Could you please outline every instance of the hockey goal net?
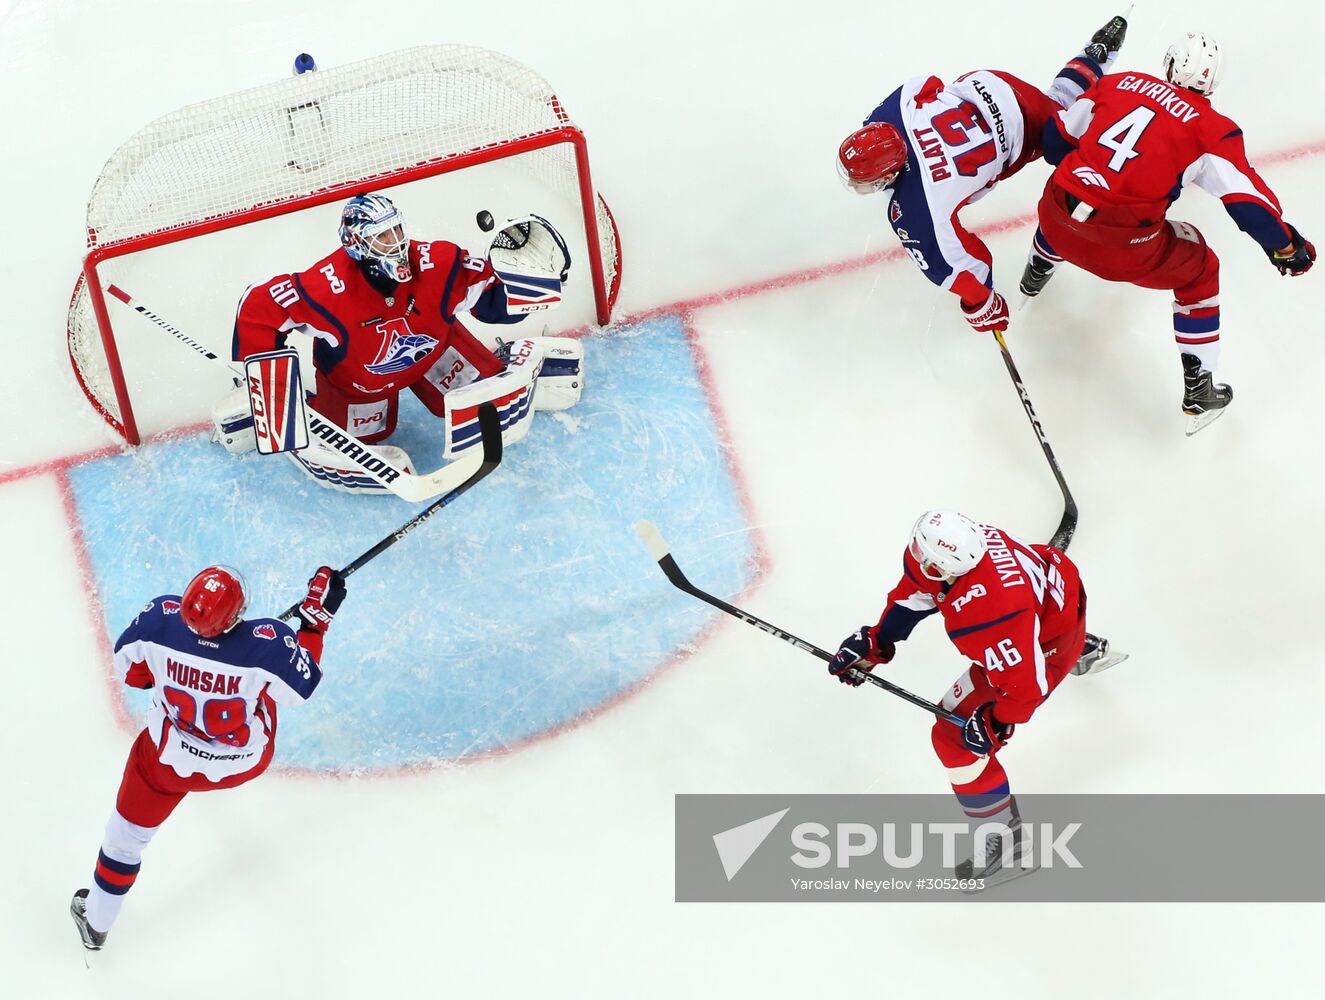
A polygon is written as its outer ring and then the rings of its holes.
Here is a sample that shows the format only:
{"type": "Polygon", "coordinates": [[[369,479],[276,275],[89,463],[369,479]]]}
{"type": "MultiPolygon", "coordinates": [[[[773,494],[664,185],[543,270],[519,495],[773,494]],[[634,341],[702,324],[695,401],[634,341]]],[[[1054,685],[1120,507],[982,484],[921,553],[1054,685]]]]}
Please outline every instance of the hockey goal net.
{"type": "Polygon", "coordinates": [[[443,45],[414,48],[303,75],[180,109],[151,123],[123,144],[108,161],[93,188],[87,211],[87,252],[67,318],[69,353],[77,380],[95,409],[132,445],[141,439],[133,403],[141,398],[140,378],[125,378],[124,343],[141,335],[117,330],[128,314],[108,310],[104,287],[135,259],[134,281],[174,288],[187,284],[216,289],[203,326],[211,325],[211,337],[185,330],[227,358],[234,305],[248,283],[307,266],[334,248],[339,202],[363,190],[389,190],[403,208],[414,238],[441,238],[476,245],[487,237],[474,228],[475,209],[491,209],[498,220],[537,211],[553,219],[571,243],[577,273],[592,278],[592,312],[600,325],[609,322],[621,272],[619,240],[608,206],[593,189],[585,139],[543,77],[506,56],[475,47],[443,45]],[[253,251],[283,241],[275,221],[334,203],[317,217],[315,245],[284,247],[262,274],[253,251]],[[196,249],[187,273],[172,275],[162,249],[199,244],[240,226],[251,238],[226,248],[211,247],[203,264],[196,249]],[[394,189],[463,175],[484,177],[478,188],[448,188],[432,195],[432,210],[421,213],[394,189]],[[218,278],[218,263],[237,256],[248,260],[248,271],[218,278]],[[448,229],[467,214],[469,231],[458,236],[448,229]],[[548,199],[562,206],[559,218],[545,207],[548,199]]]}

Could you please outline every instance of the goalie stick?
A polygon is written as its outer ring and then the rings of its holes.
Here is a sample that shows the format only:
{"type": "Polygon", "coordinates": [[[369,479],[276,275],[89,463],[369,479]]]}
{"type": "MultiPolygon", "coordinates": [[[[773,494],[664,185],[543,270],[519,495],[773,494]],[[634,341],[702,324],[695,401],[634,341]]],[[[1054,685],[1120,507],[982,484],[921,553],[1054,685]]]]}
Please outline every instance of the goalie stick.
{"type": "Polygon", "coordinates": [[[1064,511],[1060,522],[1049,543],[1065,553],[1073,537],[1078,523],[1078,509],[1034,409],[1033,405],[1005,341],[1002,331],[996,330],[992,333],[996,340],[1009,375],[1017,389],[1020,400],[1037,437],[1044,455],[1058,484],[1064,500],[1064,511]]]}
{"type": "MultiPolygon", "coordinates": [[[[314,438],[385,488],[406,501],[419,503],[452,490],[459,484],[468,480],[481,465],[483,458],[474,450],[428,475],[416,475],[394,465],[349,432],[309,407],[307,411],[309,427],[314,438]]],[[[226,361],[194,340],[112,283],[107,289],[113,296],[205,358],[224,368],[241,383],[245,381],[244,373],[237,365],[226,361]]]]}
{"type": "MultiPolygon", "coordinates": [[[[501,463],[503,448],[500,415],[490,402],[479,406],[478,417],[482,438],[481,464],[469,477],[349,563],[339,572],[347,578],[393,545],[414,529],[438,513],[495,469],[501,463]]],[[[281,619],[292,619],[296,614],[302,601],[293,605],[280,615],[281,619]]]]}
{"type": "MultiPolygon", "coordinates": [[[[681,571],[657,527],[649,521],[641,520],[634,525],[635,530],[650,553],[669,580],[675,587],[718,609],[827,662],[831,662],[834,658],[832,654],[718,598],[696,587],[681,571]]],[[[874,685],[960,727],[965,726],[965,719],[874,674],[853,668],[853,673],[874,685]]]]}

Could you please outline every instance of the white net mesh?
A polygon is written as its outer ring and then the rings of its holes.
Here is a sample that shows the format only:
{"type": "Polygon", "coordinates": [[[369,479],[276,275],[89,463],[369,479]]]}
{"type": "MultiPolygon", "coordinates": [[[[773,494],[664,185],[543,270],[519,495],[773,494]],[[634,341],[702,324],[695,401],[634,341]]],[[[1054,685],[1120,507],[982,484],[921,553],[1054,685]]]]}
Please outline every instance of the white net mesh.
{"type": "MultiPolygon", "coordinates": [[[[548,134],[571,124],[547,82],[540,75],[504,56],[480,48],[447,45],[412,48],[341,67],[317,71],[180,109],[149,124],[117,150],[98,177],[88,205],[88,246],[104,247],[217,220],[244,221],[258,211],[294,209],[321,193],[371,185],[384,186],[426,164],[445,171],[447,162],[477,150],[499,150],[520,139],[548,134]]],[[[88,291],[80,281],[71,307],[69,321],[70,355],[85,390],[113,422],[121,420],[88,291]]],[[[515,156],[515,161],[551,191],[579,204],[579,175],[572,145],[565,143],[515,156]]],[[[615,233],[605,204],[596,197],[597,232],[585,235],[596,240],[603,258],[605,289],[614,289],[619,260],[615,233]]]]}

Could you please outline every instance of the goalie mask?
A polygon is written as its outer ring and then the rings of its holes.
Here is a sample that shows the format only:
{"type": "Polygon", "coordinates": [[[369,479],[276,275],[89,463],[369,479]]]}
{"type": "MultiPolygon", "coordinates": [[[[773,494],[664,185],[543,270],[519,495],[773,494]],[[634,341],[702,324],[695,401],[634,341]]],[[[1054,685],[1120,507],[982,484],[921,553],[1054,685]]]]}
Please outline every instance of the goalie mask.
{"type": "Polygon", "coordinates": [[[213,638],[231,630],[239,621],[248,604],[248,591],[246,582],[238,570],[226,566],[214,565],[199,572],[186,587],[181,598],[180,616],[185,625],[196,634],[205,638],[213,638]]]}
{"type": "Polygon", "coordinates": [[[363,265],[368,273],[398,283],[408,282],[412,276],[409,260],[409,244],[406,235],[403,215],[390,199],[381,195],[359,195],[347,202],[343,209],[339,233],[341,241],[349,256],[363,265]]]}

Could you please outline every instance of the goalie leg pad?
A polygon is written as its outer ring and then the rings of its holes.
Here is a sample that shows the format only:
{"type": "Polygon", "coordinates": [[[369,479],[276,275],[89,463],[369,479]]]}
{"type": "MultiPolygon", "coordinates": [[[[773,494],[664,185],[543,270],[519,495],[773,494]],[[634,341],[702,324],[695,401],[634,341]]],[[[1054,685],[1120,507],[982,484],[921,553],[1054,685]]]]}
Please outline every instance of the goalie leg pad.
{"type": "Polygon", "coordinates": [[[491,402],[497,409],[501,418],[504,446],[516,443],[527,434],[532,420],[537,377],[543,362],[543,349],[539,339],[524,339],[511,342],[508,367],[500,373],[446,393],[446,411],[444,422],[446,439],[444,457],[448,459],[480,443],[481,437],[476,408],[482,403],[491,402]]]}
{"type": "Polygon", "coordinates": [[[580,400],[583,388],[583,366],[584,350],[582,341],[572,338],[545,337],[533,339],[543,348],[543,360],[537,380],[534,401],[534,410],[561,410],[570,408],[580,400]]]}
{"type": "Polygon", "coordinates": [[[211,409],[214,428],[211,441],[219,443],[231,454],[243,454],[255,449],[257,444],[248,391],[245,386],[238,386],[218,400],[211,409]]]}
{"type": "MultiPolygon", "coordinates": [[[[300,470],[320,486],[342,492],[361,494],[393,495],[391,491],[361,470],[348,463],[334,452],[314,444],[297,452],[285,452],[300,470]]],[[[414,472],[410,458],[404,450],[395,446],[377,445],[372,450],[394,465],[408,472],[414,472]]]]}
{"type": "Polygon", "coordinates": [[[253,419],[257,449],[262,455],[294,451],[307,447],[309,443],[308,420],[297,351],[293,347],[251,355],[243,362],[253,419]]]}

